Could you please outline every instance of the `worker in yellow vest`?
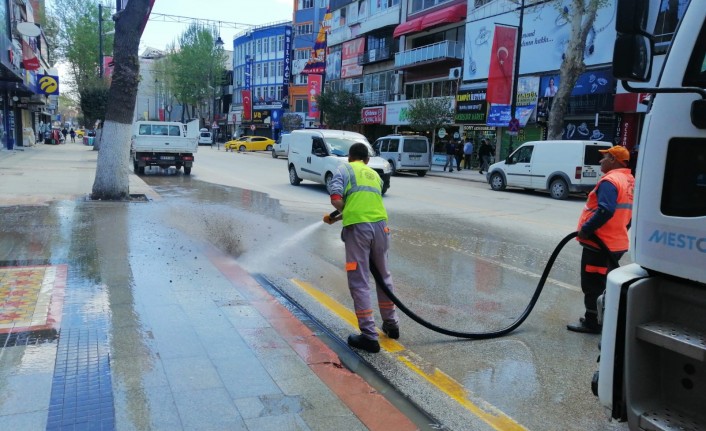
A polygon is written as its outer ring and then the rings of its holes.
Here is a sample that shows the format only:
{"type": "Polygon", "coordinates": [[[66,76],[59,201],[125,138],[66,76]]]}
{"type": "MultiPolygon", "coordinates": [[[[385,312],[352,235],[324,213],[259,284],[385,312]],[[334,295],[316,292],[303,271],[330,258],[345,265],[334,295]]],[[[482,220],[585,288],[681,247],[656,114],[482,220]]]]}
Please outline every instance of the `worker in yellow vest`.
{"type": "Polygon", "coordinates": [[[368,146],[362,143],[355,143],[350,147],[348,159],[349,163],[340,166],[329,184],[330,202],[340,215],[334,217],[324,216],[324,221],[331,224],[342,219],[343,229],[341,237],[345,244],[347,279],[361,333],[348,336],[348,344],[352,347],[376,354],[380,349],[373,313],[368,273],[372,273],[376,283],[378,304],[383,322],[382,331],[389,337],[395,339],[399,338],[399,327],[395,306],[379,287],[383,284],[393,291],[392,278],[388,268],[387,255],[389,249],[390,233],[387,223],[387,213],[382,201],[382,189],[383,181],[377,173],[367,165],[370,156],[368,146]]]}
{"type": "Polygon", "coordinates": [[[610,258],[592,239],[594,235],[600,239],[609,250],[616,263],[629,248],[628,230],[631,220],[635,180],[629,167],[630,154],[626,148],[621,146],[615,146],[606,150],[598,150],[604,155],[600,162],[601,170],[604,174],[590,193],[578,223],[578,240],[583,247],[581,262],[581,285],[584,295],[585,315],[575,324],[566,325],[569,331],[599,334],[603,328],[598,320],[597,299],[605,290],[608,272],[615,268],[610,258]]]}

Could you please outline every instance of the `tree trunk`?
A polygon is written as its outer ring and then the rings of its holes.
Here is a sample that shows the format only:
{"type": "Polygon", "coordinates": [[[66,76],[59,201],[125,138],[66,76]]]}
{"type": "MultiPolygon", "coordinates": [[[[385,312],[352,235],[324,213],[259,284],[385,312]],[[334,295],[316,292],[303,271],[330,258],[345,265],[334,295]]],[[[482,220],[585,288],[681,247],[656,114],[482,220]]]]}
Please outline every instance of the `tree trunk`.
{"type": "Polygon", "coordinates": [[[91,197],[95,200],[129,200],[129,151],[133,117],[139,78],[139,61],[138,54],[141,25],[148,11],[149,0],[131,0],[123,11],[119,13],[116,19],[114,45],[114,69],[105,119],[101,136],[102,143],[98,156],[96,174],[91,197]]]}
{"type": "Polygon", "coordinates": [[[571,26],[571,32],[560,70],[559,86],[556,95],[553,99],[548,121],[548,127],[547,140],[558,140],[562,138],[564,118],[568,109],[569,99],[579,77],[585,70],[584,56],[587,36],[595,21],[599,0],[592,0],[584,7],[584,0],[572,0],[571,9],[567,18],[571,26]]]}

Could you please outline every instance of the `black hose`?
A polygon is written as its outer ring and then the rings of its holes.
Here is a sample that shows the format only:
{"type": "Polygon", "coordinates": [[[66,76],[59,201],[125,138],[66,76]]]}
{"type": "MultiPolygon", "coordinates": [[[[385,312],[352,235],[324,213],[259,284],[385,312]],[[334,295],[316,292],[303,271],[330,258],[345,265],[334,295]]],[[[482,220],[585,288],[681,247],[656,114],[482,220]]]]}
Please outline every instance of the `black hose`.
{"type": "MultiPolygon", "coordinates": [[[[576,232],[572,232],[563,238],[554,249],[547,263],[541,276],[536,289],[529,303],[521,315],[510,325],[504,329],[488,332],[471,333],[456,331],[440,327],[429,322],[423,319],[410,310],[407,306],[399,300],[383,281],[381,275],[375,266],[371,263],[371,272],[377,284],[396,306],[404,313],[413,320],[423,326],[431,330],[442,334],[460,338],[473,339],[488,339],[501,337],[506,335],[518,328],[526,319],[533,309],[543,289],[552,267],[559,253],[567,243],[579,234],[576,232]]],[[[607,253],[610,259],[615,260],[603,242],[594,235],[591,239],[597,243],[603,252],[607,253]]],[[[615,266],[618,266],[616,260],[615,266]]]]}

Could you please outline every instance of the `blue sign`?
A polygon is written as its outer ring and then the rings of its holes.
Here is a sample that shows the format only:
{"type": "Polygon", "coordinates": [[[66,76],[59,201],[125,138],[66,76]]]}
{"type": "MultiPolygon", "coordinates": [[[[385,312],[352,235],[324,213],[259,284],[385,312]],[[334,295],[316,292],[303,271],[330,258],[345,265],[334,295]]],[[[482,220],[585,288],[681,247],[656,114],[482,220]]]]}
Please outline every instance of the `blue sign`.
{"type": "MultiPolygon", "coordinates": [[[[572,91],[571,96],[575,96],[597,94],[613,94],[615,91],[615,80],[610,70],[599,70],[586,72],[580,75],[572,91]]],[[[540,82],[540,97],[554,97],[556,90],[560,87],[559,75],[543,76],[540,82]],[[549,85],[553,82],[553,86],[549,85]]]]}
{"type": "MultiPolygon", "coordinates": [[[[486,124],[489,126],[502,127],[508,127],[511,119],[511,105],[492,104],[489,110],[486,124]]],[[[525,127],[532,115],[535,108],[534,104],[530,105],[524,106],[516,106],[516,117],[519,121],[520,127],[525,127]]]]}
{"type": "Polygon", "coordinates": [[[37,74],[37,89],[39,94],[50,95],[59,95],[59,76],[37,74]]]}
{"type": "Polygon", "coordinates": [[[282,97],[283,108],[288,108],[289,104],[288,98],[289,96],[288,92],[290,80],[292,59],[291,55],[292,49],[292,27],[288,26],[285,27],[284,44],[283,74],[282,97]]]}
{"type": "Polygon", "coordinates": [[[245,89],[251,90],[251,80],[252,66],[253,62],[251,57],[247,54],[245,57],[245,64],[244,83],[245,89]]]}

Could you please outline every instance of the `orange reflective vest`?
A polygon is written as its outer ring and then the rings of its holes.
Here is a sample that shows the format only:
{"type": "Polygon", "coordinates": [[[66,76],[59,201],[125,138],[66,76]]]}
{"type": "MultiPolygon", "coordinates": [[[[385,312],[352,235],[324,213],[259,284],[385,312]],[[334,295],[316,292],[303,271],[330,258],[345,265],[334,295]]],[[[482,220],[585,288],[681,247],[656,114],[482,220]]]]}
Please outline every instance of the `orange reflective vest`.
{"type": "MultiPolygon", "coordinates": [[[[629,240],[627,228],[632,216],[632,209],[634,193],[634,179],[629,168],[612,169],[600,179],[589,195],[585,206],[579,219],[577,231],[586,223],[598,209],[598,198],[596,192],[601,182],[607,181],[614,185],[618,192],[615,214],[603,225],[594,232],[604,243],[611,252],[626,252],[629,247],[629,240]]],[[[598,249],[599,247],[594,241],[578,239],[581,243],[598,249]]]]}

